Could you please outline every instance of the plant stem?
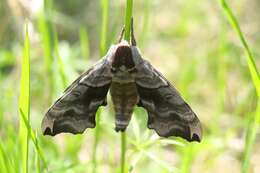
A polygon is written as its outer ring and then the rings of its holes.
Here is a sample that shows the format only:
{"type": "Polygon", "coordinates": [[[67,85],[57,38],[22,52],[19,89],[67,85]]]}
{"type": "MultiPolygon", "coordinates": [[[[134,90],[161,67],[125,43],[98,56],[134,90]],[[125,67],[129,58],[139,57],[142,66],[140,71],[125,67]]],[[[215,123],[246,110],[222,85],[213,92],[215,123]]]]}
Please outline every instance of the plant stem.
{"type": "Polygon", "coordinates": [[[121,164],[120,162],[121,166],[121,173],[124,173],[125,171],[125,159],[126,145],[126,136],[125,132],[122,132],[121,135],[121,164]]]}
{"type": "Polygon", "coordinates": [[[94,144],[92,156],[92,173],[96,173],[97,171],[97,148],[99,140],[99,134],[100,128],[99,124],[100,118],[101,109],[99,108],[96,114],[96,126],[94,140],[94,144]]]}
{"type": "Polygon", "coordinates": [[[243,173],[247,173],[249,168],[250,160],[251,155],[256,136],[256,135],[260,120],[260,101],[259,103],[260,95],[260,80],[259,73],[256,66],[253,55],[240,28],[239,24],[232,11],[229,6],[225,0],[220,0],[220,2],[224,11],[225,12],[228,19],[234,30],[237,34],[242,44],[243,45],[247,60],[248,67],[254,86],[255,86],[258,97],[258,103],[257,107],[253,121],[250,121],[250,123],[248,129],[246,133],[245,146],[241,172],[243,173]]]}
{"type": "Polygon", "coordinates": [[[88,61],[89,55],[89,39],[87,29],[82,26],[81,26],[79,31],[80,45],[81,49],[81,53],[82,57],[86,58],[88,61]]]}
{"type": "Polygon", "coordinates": [[[131,23],[132,14],[133,0],[127,0],[125,15],[125,33],[124,38],[126,41],[130,41],[130,37],[131,23]]]}
{"type": "Polygon", "coordinates": [[[109,1],[107,0],[101,0],[101,4],[102,18],[101,30],[100,43],[100,53],[101,57],[104,56],[107,50],[107,36],[108,20],[108,15],[109,5],[109,1]]]}
{"type": "MultiPolygon", "coordinates": [[[[129,42],[130,41],[130,37],[131,33],[130,34],[131,28],[131,22],[132,14],[133,4],[133,0],[127,0],[126,4],[125,15],[125,32],[124,39],[129,42]]],[[[120,164],[121,168],[121,173],[125,173],[126,168],[125,167],[125,161],[126,145],[127,141],[126,140],[126,136],[125,132],[122,132],[121,135],[121,160],[120,164]]]]}

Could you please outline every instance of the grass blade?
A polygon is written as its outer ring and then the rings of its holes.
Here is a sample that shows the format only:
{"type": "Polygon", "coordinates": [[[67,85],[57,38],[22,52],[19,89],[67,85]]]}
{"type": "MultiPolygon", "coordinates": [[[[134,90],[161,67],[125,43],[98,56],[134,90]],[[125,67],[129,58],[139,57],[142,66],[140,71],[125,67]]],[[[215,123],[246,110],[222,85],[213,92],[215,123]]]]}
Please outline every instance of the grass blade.
{"type": "Polygon", "coordinates": [[[43,162],[44,169],[45,167],[47,170],[47,166],[46,161],[44,157],[43,153],[39,145],[38,140],[36,135],[32,129],[28,120],[27,120],[25,115],[23,111],[20,108],[20,114],[22,118],[22,120],[24,123],[29,133],[30,138],[32,141],[34,145],[38,155],[41,159],[43,162]]]}
{"type": "Polygon", "coordinates": [[[1,140],[0,142],[0,171],[3,172],[7,172],[9,173],[14,172],[10,170],[11,165],[10,162],[7,156],[7,154],[3,147],[2,142],[1,140]]]}
{"type": "Polygon", "coordinates": [[[159,158],[150,152],[149,153],[148,148],[152,146],[154,143],[159,141],[159,140],[148,142],[147,143],[147,144],[142,145],[135,143],[135,141],[130,138],[128,138],[129,142],[134,145],[136,150],[140,152],[139,153],[148,158],[153,161],[161,167],[164,168],[170,172],[180,172],[180,170],[179,170],[175,167],[170,165],[159,158]]]}
{"type": "Polygon", "coordinates": [[[246,136],[245,147],[243,155],[242,168],[242,173],[247,173],[249,171],[250,159],[252,151],[256,137],[257,131],[259,127],[260,115],[260,104],[258,100],[258,104],[257,109],[255,113],[255,116],[252,123],[252,120],[249,124],[248,131],[247,129],[246,136]]]}
{"type": "Polygon", "coordinates": [[[101,109],[99,108],[96,114],[96,124],[95,131],[94,142],[93,146],[92,159],[92,173],[96,173],[97,171],[97,148],[99,140],[99,136],[100,126],[99,128],[100,124],[99,125],[100,121],[100,117],[101,109]]]}
{"type": "MultiPolygon", "coordinates": [[[[108,17],[109,1],[107,0],[101,0],[100,2],[102,14],[101,34],[100,39],[100,57],[104,56],[106,52],[107,48],[107,35],[108,21],[108,17]]],[[[102,112],[102,108],[99,108],[97,113],[96,114],[96,124],[94,140],[94,146],[92,156],[92,172],[95,173],[97,172],[97,147],[99,142],[100,124],[100,116],[102,112]]]]}
{"type": "Polygon", "coordinates": [[[89,58],[89,42],[88,33],[84,27],[82,25],[80,28],[79,34],[80,42],[81,52],[83,57],[87,59],[89,58]]]}
{"type": "Polygon", "coordinates": [[[108,20],[108,15],[109,5],[109,1],[107,0],[101,0],[101,4],[102,18],[101,30],[100,43],[100,53],[101,57],[106,54],[107,48],[107,36],[108,20]]]}
{"type": "MultiPolygon", "coordinates": [[[[39,153],[38,155],[38,151],[36,147],[35,150],[34,150],[36,154],[35,163],[36,173],[41,173],[41,159],[39,153]]],[[[37,132],[35,135],[35,136],[37,140],[37,132]]],[[[38,140],[37,143],[35,144],[38,144],[38,140]]]]}
{"type": "Polygon", "coordinates": [[[251,77],[257,92],[259,99],[260,97],[260,80],[259,73],[256,66],[254,59],[254,58],[250,49],[243,34],[241,30],[238,22],[229,6],[226,2],[225,0],[220,0],[221,2],[222,7],[228,19],[234,30],[237,34],[244,48],[244,49],[247,59],[248,69],[249,67],[251,77]]]}
{"type": "Polygon", "coordinates": [[[142,29],[139,40],[138,39],[139,46],[140,44],[143,45],[144,41],[147,36],[148,31],[149,27],[150,11],[152,1],[150,0],[145,0],[144,3],[144,7],[143,22],[142,29]]]}
{"type": "Polygon", "coordinates": [[[125,173],[126,171],[125,164],[125,160],[126,146],[126,134],[125,132],[121,132],[121,156],[120,165],[121,165],[120,167],[121,173],[125,173]]]}
{"type": "Polygon", "coordinates": [[[63,87],[64,88],[68,87],[67,86],[67,80],[65,72],[64,68],[65,70],[64,64],[62,60],[62,57],[60,55],[59,48],[59,44],[58,37],[56,33],[56,31],[54,31],[55,38],[54,38],[55,40],[54,41],[55,53],[58,64],[57,63],[58,67],[59,74],[60,76],[62,81],[63,87]]]}
{"type": "Polygon", "coordinates": [[[125,32],[124,39],[129,42],[130,41],[130,37],[131,23],[133,4],[133,0],[127,0],[126,4],[125,15],[125,32]]]}
{"type": "Polygon", "coordinates": [[[48,82],[49,95],[48,96],[48,101],[51,103],[55,87],[53,69],[53,54],[55,47],[55,43],[53,29],[51,21],[49,21],[51,15],[52,9],[52,0],[45,0],[44,3],[44,8],[41,13],[40,13],[38,22],[39,24],[39,30],[40,32],[43,45],[44,54],[45,66],[47,72],[48,82]]]}
{"type": "MultiPolygon", "coordinates": [[[[20,86],[19,109],[23,111],[24,113],[24,117],[28,122],[30,118],[30,56],[29,39],[28,30],[28,26],[26,23],[25,29],[25,33],[24,46],[22,64],[22,69],[20,85],[20,86]]],[[[25,173],[29,172],[28,171],[28,159],[29,139],[29,133],[24,122],[21,113],[20,115],[20,116],[19,138],[21,147],[21,151],[22,171],[25,173]]]]}
{"type": "Polygon", "coordinates": [[[260,80],[259,73],[256,66],[253,55],[240,28],[239,24],[233,13],[231,9],[225,0],[220,0],[223,9],[228,19],[234,30],[237,34],[243,46],[246,55],[248,67],[254,86],[255,86],[258,97],[258,103],[256,112],[252,124],[250,121],[249,127],[246,133],[245,145],[243,161],[242,162],[242,173],[247,173],[249,168],[250,160],[251,155],[256,136],[257,130],[259,126],[260,116],[260,101],[259,103],[260,95],[260,80]]]}

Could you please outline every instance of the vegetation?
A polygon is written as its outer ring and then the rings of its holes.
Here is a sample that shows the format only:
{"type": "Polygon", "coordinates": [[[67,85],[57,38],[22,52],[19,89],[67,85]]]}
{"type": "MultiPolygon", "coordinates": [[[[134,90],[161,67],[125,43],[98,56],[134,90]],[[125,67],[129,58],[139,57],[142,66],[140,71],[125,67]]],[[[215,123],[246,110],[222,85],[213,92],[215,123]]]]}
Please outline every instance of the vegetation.
{"type": "Polygon", "coordinates": [[[30,172],[67,173],[99,173],[108,172],[112,173],[141,172],[179,173],[198,172],[224,173],[235,172],[247,173],[260,172],[258,164],[260,160],[259,139],[260,107],[259,49],[260,41],[259,33],[260,17],[255,11],[260,10],[260,4],[257,0],[247,1],[228,1],[224,0],[214,1],[160,1],[152,0],[136,1],[132,0],[120,1],[113,0],[87,1],[73,1],[65,0],[61,2],[52,0],[34,1],[12,1],[2,0],[0,7],[0,84],[0,157],[0,173],[30,172]],[[189,143],[177,137],[166,138],[159,138],[154,131],[146,129],[147,115],[145,110],[141,108],[135,108],[131,122],[125,133],[115,133],[114,128],[114,113],[110,97],[108,97],[108,106],[100,109],[97,114],[97,127],[93,129],[87,129],[83,135],[62,134],[54,137],[43,136],[41,130],[41,121],[47,109],[58,97],[62,92],[79,74],[87,69],[106,53],[110,45],[116,42],[121,29],[125,24],[126,32],[124,39],[129,40],[130,22],[133,15],[137,44],[145,57],[174,84],[196,112],[203,125],[204,135],[201,143],[189,143]]]}

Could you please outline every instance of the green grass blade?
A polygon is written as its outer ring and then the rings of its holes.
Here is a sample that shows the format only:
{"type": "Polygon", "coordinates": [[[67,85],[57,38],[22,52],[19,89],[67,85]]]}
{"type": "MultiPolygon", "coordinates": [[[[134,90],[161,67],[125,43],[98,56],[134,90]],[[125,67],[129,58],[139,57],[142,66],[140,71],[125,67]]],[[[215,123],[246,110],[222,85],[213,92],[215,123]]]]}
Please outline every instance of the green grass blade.
{"type": "Polygon", "coordinates": [[[22,118],[22,120],[26,127],[29,133],[30,138],[32,141],[34,145],[37,152],[37,155],[40,157],[43,162],[44,169],[45,167],[47,170],[47,166],[45,158],[43,153],[39,145],[38,140],[36,135],[32,129],[28,120],[27,120],[25,115],[23,111],[22,110],[21,108],[20,110],[20,114],[22,118]]]}
{"type": "MultiPolygon", "coordinates": [[[[107,37],[108,21],[108,17],[109,1],[107,0],[102,0],[100,1],[102,16],[101,30],[100,43],[100,57],[104,56],[106,52],[107,48],[107,37]]],[[[95,132],[93,149],[92,156],[92,172],[95,173],[97,172],[97,166],[98,168],[97,159],[97,150],[99,141],[100,125],[100,116],[102,113],[102,108],[99,108],[97,113],[96,114],[96,123],[95,132]]]]}
{"type": "Polygon", "coordinates": [[[260,104],[258,100],[258,104],[257,109],[255,113],[255,116],[253,122],[250,122],[249,125],[248,129],[246,133],[245,149],[244,149],[242,165],[242,173],[245,173],[249,172],[250,160],[251,155],[254,144],[256,137],[257,131],[259,127],[260,115],[260,104]]]}
{"type": "Polygon", "coordinates": [[[126,4],[125,15],[125,32],[124,39],[129,42],[130,40],[131,22],[133,7],[133,0],[127,0],[126,4]]]}
{"type": "Polygon", "coordinates": [[[60,55],[59,48],[59,44],[58,37],[56,33],[56,31],[54,31],[55,39],[54,41],[55,53],[58,64],[58,68],[59,74],[61,78],[63,86],[63,88],[66,88],[67,86],[67,80],[64,68],[64,64],[60,55]]]}
{"type": "MultiPolygon", "coordinates": [[[[24,49],[23,51],[22,68],[21,78],[20,85],[19,109],[23,111],[25,116],[24,116],[27,121],[29,121],[30,117],[30,56],[29,39],[28,30],[28,26],[26,23],[25,30],[24,49]]],[[[20,142],[21,148],[20,146],[21,151],[22,171],[25,173],[29,172],[28,171],[28,159],[29,139],[29,133],[24,122],[21,113],[20,115],[20,119],[19,136],[20,142]]]]}
{"type": "Polygon", "coordinates": [[[52,101],[52,96],[54,92],[55,87],[54,72],[53,68],[56,64],[52,63],[54,62],[54,57],[56,57],[57,61],[58,71],[61,78],[64,89],[67,85],[67,79],[65,74],[64,65],[62,61],[62,59],[59,52],[59,48],[58,37],[56,33],[55,29],[52,23],[52,21],[50,21],[50,15],[51,17],[53,13],[52,4],[52,0],[45,0],[44,6],[43,10],[39,16],[39,28],[42,40],[44,53],[45,65],[48,76],[48,81],[50,93],[49,97],[49,101],[52,101]]]}
{"type": "Polygon", "coordinates": [[[150,0],[145,0],[144,3],[144,11],[143,22],[142,29],[138,43],[140,44],[140,42],[142,46],[147,35],[149,27],[150,11],[152,1],[150,0]]]}
{"type": "Polygon", "coordinates": [[[237,34],[242,44],[243,45],[247,60],[248,67],[254,86],[255,86],[258,97],[258,104],[254,119],[252,123],[250,121],[249,127],[246,134],[245,144],[244,155],[242,163],[242,168],[241,172],[243,173],[247,173],[249,169],[250,159],[252,151],[256,136],[257,130],[259,126],[260,116],[260,101],[259,103],[260,95],[260,80],[259,73],[256,66],[253,55],[240,28],[239,24],[233,13],[231,9],[225,0],[220,0],[223,9],[228,19],[234,30],[237,34]]]}
{"type": "Polygon", "coordinates": [[[80,42],[81,52],[83,57],[87,59],[89,58],[89,42],[88,33],[84,27],[82,25],[80,28],[79,34],[80,42]]]}
{"type": "Polygon", "coordinates": [[[121,132],[121,156],[120,165],[121,165],[120,167],[121,173],[125,173],[126,171],[125,161],[126,147],[126,141],[127,143],[126,138],[126,134],[125,132],[121,132]]]}
{"type": "MultiPolygon", "coordinates": [[[[38,151],[36,147],[35,146],[35,150],[34,150],[36,154],[35,163],[36,173],[41,173],[41,158],[38,151]]],[[[35,137],[37,140],[38,135],[37,137],[37,133],[35,133],[35,137]]],[[[36,141],[37,146],[38,145],[38,141],[36,141]]],[[[45,161],[44,162],[45,164],[45,161]]]]}
{"type": "Polygon", "coordinates": [[[96,173],[97,171],[97,148],[99,140],[100,132],[99,134],[100,129],[99,125],[100,126],[99,122],[100,124],[100,119],[101,109],[99,108],[96,114],[96,124],[95,131],[94,142],[93,146],[92,159],[92,173],[96,173]]]}
{"type": "Polygon", "coordinates": [[[7,156],[7,154],[3,147],[2,141],[0,141],[0,171],[2,172],[6,172],[10,173],[12,172],[11,169],[11,165],[9,160],[7,156]]]}
{"type": "Polygon", "coordinates": [[[101,0],[101,4],[102,18],[101,30],[100,43],[100,54],[101,56],[105,55],[105,54],[107,50],[107,37],[108,21],[108,15],[109,5],[109,1],[107,0],[101,0]]]}
{"type": "Polygon", "coordinates": [[[152,161],[153,161],[161,167],[166,169],[167,170],[169,171],[167,172],[180,172],[180,170],[173,166],[168,164],[169,163],[165,162],[150,152],[148,151],[149,147],[150,147],[155,144],[155,143],[159,141],[160,140],[150,141],[152,142],[147,142],[147,144],[142,145],[138,144],[133,140],[130,138],[128,138],[128,141],[133,145],[134,145],[136,150],[140,152],[137,152],[145,156],[151,160],[152,161]]]}
{"type": "Polygon", "coordinates": [[[51,15],[52,11],[52,0],[44,0],[44,8],[41,12],[39,16],[38,23],[38,25],[42,41],[44,53],[45,69],[46,67],[48,82],[48,86],[49,92],[48,97],[48,101],[51,103],[55,87],[53,69],[53,57],[55,50],[55,41],[53,29],[51,21],[49,19],[51,15]]]}
{"type": "Polygon", "coordinates": [[[221,2],[222,7],[228,19],[234,30],[237,34],[244,48],[244,49],[247,59],[248,69],[249,67],[251,77],[257,92],[259,99],[260,97],[260,80],[259,73],[256,66],[254,59],[254,58],[250,49],[243,34],[241,30],[238,22],[229,6],[225,0],[220,0],[221,2]]]}
{"type": "Polygon", "coordinates": [[[192,163],[195,156],[194,155],[194,145],[190,144],[192,145],[187,145],[182,153],[182,162],[180,170],[182,170],[179,172],[183,173],[187,173],[191,172],[192,163]]]}

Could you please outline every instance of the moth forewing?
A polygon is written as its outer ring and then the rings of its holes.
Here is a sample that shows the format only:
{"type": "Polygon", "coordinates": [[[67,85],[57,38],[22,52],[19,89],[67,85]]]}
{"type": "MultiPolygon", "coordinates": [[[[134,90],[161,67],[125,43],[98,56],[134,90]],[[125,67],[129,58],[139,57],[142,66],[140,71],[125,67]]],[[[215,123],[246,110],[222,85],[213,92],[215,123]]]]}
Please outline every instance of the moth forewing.
{"type": "Polygon", "coordinates": [[[95,118],[96,112],[99,106],[106,105],[106,96],[111,83],[110,67],[108,62],[105,57],[102,61],[100,61],[94,66],[84,73],[76,80],[66,89],[64,94],[52,105],[46,114],[42,122],[42,128],[43,134],[53,136],[60,133],[71,133],[75,134],[84,132],[86,128],[94,128],[96,123],[95,118]]]}
{"type": "Polygon", "coordinates": [[[133,55],[136,55],[132,58],[139,63],[135,65],[136,71],[134,77],[139,98],[139,106],[143,107],[147,110],[148,114],[148,127],[155,130],[159,136],[165,137],[174,136],[179,136],[189,141],[201,141],[202,135],[202,130],[200,122],[196,115],[190,107],[184,100],[180,95],[178,91],[173,87],[163,75],[159,72],[147,61],[142,59],[140,51],[136,48],[132,48],[133,55]]]}

